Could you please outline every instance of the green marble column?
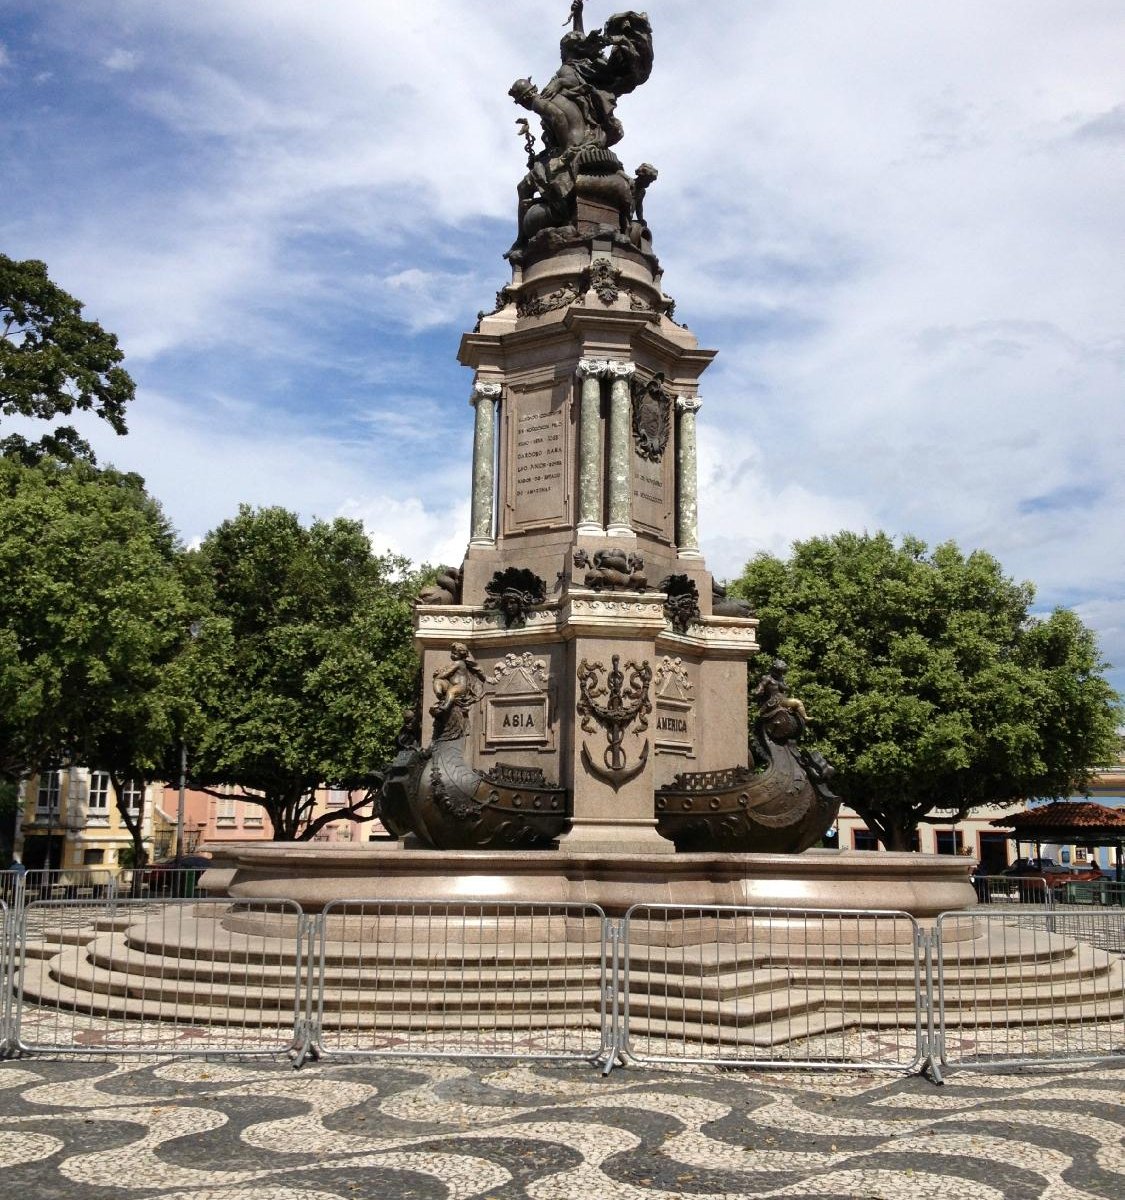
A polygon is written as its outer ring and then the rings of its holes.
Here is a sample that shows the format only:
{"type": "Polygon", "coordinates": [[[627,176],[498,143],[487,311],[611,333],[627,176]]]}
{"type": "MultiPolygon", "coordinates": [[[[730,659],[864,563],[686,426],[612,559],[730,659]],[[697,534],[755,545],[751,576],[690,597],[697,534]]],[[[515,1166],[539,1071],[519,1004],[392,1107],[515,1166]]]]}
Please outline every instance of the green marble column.
{"type": "Polygon", "coordinates": [[[632,407],[631,382],[636,370],[635,363],[615,361],[610,363],[611,392],[609,426],[607,535],[620,537],[635,536],[631,524],[631,479],[630,464],[632,431],[631,411],[632,407]]]}
{"type": "Polygon", "coordinates": [[[582,384],[579,420],[579,460],[577,533],[587,535],[604,535],[602,506],[603,492],[601,414],[601,381],[608,373],[610,364],[607,360],[581,359],[576,372],[582,384]]]}
{"type": "Polygon", "coordinates": [[[474,434],[470,546],[493,546],[495,542],[494,524],[495,510],[495,446],[496,406],[502,393],[502,384],[478,381],[474,386],[471,402],[476,411],[474,434]]]}
{"type": "Polygon", "coordinates": [[[697,397],[678,397],[676,402],[679,418],[677,449],[678,502],[677,509],[677,544],[680,557],[699,557],[698,502],[698,461],[696,427],[696,415],[703,402],[697,397]]]}

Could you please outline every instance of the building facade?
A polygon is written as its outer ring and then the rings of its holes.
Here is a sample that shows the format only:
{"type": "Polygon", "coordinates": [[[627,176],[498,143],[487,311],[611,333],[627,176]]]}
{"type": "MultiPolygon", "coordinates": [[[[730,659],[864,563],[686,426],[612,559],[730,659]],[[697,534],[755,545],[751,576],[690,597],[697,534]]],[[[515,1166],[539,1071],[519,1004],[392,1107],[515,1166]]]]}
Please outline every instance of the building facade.
{"type": "MultiPolygon", "coordinates": [[[[21,783],[13,855],[29,869],[106,870],[114,873],[131,864],[133,845],[129,830],[119,810],[116,793],[107,773],[72,766],[40,772],[21,783]]],[[[164,791],[157,785],[128,781],[124,786],[124,805],[141,816],[142,837],[147,854],[152,857],[162,831],[167,828],[167,815],[160,810],[164,791]]]]}

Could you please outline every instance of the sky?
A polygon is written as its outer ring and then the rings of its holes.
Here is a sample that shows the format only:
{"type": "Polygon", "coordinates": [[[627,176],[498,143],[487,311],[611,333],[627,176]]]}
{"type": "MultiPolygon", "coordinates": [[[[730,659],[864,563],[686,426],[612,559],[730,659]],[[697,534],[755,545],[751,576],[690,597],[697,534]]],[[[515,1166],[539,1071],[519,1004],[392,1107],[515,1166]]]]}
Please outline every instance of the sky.
{"type": "MultiPolygon", "coordinates": [[[[620,102],[625,166],[652,161],[661,171],[645,205],[678,317],[720,355],[701,386],[701,537],[710,568],[729,579],[760,549],[784,555],[792,541],[844,529],[905,533],[993,553],[1011,576],[1036,582],[1038,611],[1069,605],[1096,630],[1116,688],[1125,688],[1125,8],[1116,0],[648,0],[657,60],[650,82],[620,102]]],[[[52,278],[119,338],[138,388],[125,439],[82,422],[102,461],[140,472],[188,544],[249,503],[363,520],[375,544],[422,561],[459,563],[467,543],[472,377],[455,362],[459,339],[505,281],[524,154],[508,86],[523,75],[543,85],[554,71],[568,0],[0,0],[0,252],[47,261],[52,278]]],[[[617,6],[588,0],[587,26],[600,24],[617,6]]]]}

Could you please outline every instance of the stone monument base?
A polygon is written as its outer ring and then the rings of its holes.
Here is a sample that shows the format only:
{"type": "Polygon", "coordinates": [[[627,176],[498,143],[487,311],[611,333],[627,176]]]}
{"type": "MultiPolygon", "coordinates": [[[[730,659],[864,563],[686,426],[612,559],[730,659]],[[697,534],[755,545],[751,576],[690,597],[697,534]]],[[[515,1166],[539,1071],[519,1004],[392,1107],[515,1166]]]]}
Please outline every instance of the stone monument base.
{"type": "Polygon", "coordinates": [[[318,912],[331,900],[362,899],[451,902],[499,900],[532,903],[592,903],[618,918],[633,904],[732,905],[805,909],[894,910],[927,920],[944,911],[972,908],[977,900],[969,876],[973,863],[964,857],[908,853],[811,850],[799,855],[769,854],[690,853],[679,854],[567,853],[565,841],[558,851],[430,851],[391,843],[325,847],[296,843],[254,843],[228,848],[223,861],[234,873],[211,871],[202,878],[204,889],[227,890],[233,898],[294,899],[306,912],[318,912]]]}

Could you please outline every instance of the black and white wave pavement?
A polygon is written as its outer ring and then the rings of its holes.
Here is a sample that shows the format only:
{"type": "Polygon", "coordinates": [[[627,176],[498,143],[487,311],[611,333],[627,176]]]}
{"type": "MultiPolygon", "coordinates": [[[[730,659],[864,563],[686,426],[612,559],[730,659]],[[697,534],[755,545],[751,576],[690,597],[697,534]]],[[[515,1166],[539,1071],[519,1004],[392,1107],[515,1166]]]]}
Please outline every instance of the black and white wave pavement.
{"type": "Polygon", "coordinates": [[[589,1067],[420,1063],[309,1066],[298,1073],[280,1063],[238,1064],[192,1060],[134,1063],[25,1059],[0,1064],[0,1180],[8,1200],[159,1198],[170,1200],[354,1200],[359,1197],[430,1200],[651,1200],[758,1197],[924,1198],[964,1197],[976,1200],[1118,1200],[1125,1195],[1125,1068],[1086,1067],[1001,1074],[957,1073],[940,1089],[918,1078],[711,1071],[674,1072],[623,1070],[604,1078],[589,1067]]]}

